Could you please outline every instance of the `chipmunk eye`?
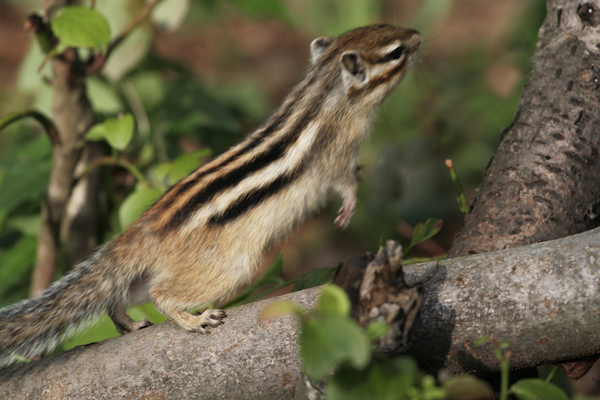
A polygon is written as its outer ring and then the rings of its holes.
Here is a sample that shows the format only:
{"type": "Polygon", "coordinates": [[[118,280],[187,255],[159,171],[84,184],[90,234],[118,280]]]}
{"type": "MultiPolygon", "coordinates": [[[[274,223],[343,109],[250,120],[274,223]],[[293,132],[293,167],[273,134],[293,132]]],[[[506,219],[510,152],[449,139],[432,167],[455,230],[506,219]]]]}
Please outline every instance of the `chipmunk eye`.
{"type": "Polygon", "coordinates": [[[405,49],[405,47],[401,45],[397,47],[388,54],[386,58],[387,58],[390,60],[396,60],[400,58],[404,53],[405,49]]]}

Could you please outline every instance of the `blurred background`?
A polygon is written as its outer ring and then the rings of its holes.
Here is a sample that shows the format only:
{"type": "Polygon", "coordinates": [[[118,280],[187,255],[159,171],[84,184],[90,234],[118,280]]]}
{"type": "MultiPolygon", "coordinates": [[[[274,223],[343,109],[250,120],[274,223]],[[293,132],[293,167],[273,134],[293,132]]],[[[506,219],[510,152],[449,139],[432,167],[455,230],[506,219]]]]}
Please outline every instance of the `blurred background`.
{"type": "MultiPolygon", "coordinates": [[[[511,124],[528,71],[545,11],[545,0],[190,0],[166,0],[153,12],[152,21],[141,25],[112,55],[101,76],[88,79],[88,92],[98,121],[129,111],[137,121],[134,139],[123,154],[151,179],[161,179],[165,165],[191,163],[181,155],[192,153],[203,159],[220,153],[260,125],[302,74],[308,62],[310,42],[317,36],[336,35],[362,25],[384,22],[419,29],[425,39],[411,72],[380,108],[371,139],[361,151],[362,172],[357,212],[345,232],[332,226],[340,201],[334,198],[324,213],[311,219],[286,242],[277,246],[265,260],[267,266],[279,252],[284,254],[284,276],[293,277],[318,267],[334,267],[347,256],[376,251],[388,238],[408,242],[415,225],[430,218],[444,219],[442,231],[414,254],[425,257],[444,255],[462,221],[453,184],[443,161],[451,158],[468,196],[472,197],[504,129],[511,124]]],[[[50,142],[34,122],[22,121],[0,132],[0,306],[27,297],[40,223],[40,205],[52,163],[50,142]]],[[[14,111],[33,108],[51,116],[52,92],[46,81],[51,73],[31,34],[23,28],[27,14],[41,9],[39,0],[0,0],[0,117],[14,111]]],[[[119,167],[106,167],[102,242],[116,236],[125,225],[118,212],[135,185],[135,177],[119,167]]],[[[95,5],[108,19],[114,36],[143,8],[143,0],[101,0],[95,5]]],[[[59,267],[61,275],[71,267],[66,261],[59,267]]]]}

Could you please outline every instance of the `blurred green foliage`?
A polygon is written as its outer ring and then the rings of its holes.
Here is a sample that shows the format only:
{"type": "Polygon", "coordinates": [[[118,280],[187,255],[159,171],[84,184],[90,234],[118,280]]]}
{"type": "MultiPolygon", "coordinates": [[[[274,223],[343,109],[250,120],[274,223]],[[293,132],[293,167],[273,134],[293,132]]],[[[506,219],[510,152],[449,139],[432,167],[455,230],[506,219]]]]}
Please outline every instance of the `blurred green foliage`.
{"type": "MultiPolygon", "coordinates": [[[[384,20],[420,29],[425,35],[421,59],[416,62],[411,73],[382,106],[375,124],[373,139],[364,147],[361,158],[363,182],[360,186],[358,210],[346,234],[373,251],[385,239],[408,240],[397,232],[397,223],[402,220],[413,226],[430,218],[443,218],[447,227],[460,218],[452,183],[444,166],[444,159],[451,157],[465,187],[472,189],[480,180],[486,165],[498,144],[501,130],[511,123],[530,64],[540,24],[545,14],[544,0],[532,0],[515,22],[510,34],[504,41],[507,50],[491,49],[484,44],[453,48],[450,55],[440,58],[433,34],[449,17],[457,2],[450,0],[427,0],[419,3],[415,13],[399,21],[391,21],[385,13],[387,1],[339,0],[309,0],[303,1],[261,0],[200,1],[164,0],[164,4],[155,10],[151,23],[141,24],[111,55],[101,76],[88,79],[88,92],[98,124],[92,138],[103,141],[108,152],[128,160],[144,177],[124,186],[116,177],[126,166],[117,163],[106,175],[107,221],[111,222],[104,234],[105,241],[119,233],[167,187],[196,167],[211,154],[218,154],[241,138],[244,133],[259,125],[273,106],[262,88],[247,76],[229,78],[217,84],[206,81],[178,63],[159,57],[152,46],[158,28],[194,33],[193,27],[224,24],[236,19],[251,19],[255,24],[276,20],[308,39],[317,36],[338,34],[354,27],[384,20]],[[486,80],[486,73],[499,61],[519,71],[519,82],[504,96],[497,94],[486,80]],[[124,118],[127,124],[116,137],[106,137],[106,125],[116,124],[124,118]]],[[[6,305],[26,296],[29,276],[35,257],[37,230],[40,224],[40,206],[52,163],[51,144],[32,122],[24,121],[0,132],[0,305],[6,305]]],[[[51,116],[51,88],[43,81],[52,75],[41,51],[33,42],[22,64],[14,90],[10,94],[0,93],[0,117],[15,109],[32,107],[51,116]]],[[[98,12],[106,17],[113,38],[131,21],[145,3],[138,0],[104,0],[96,2],[98,12]]],[[[117,335],[111,323],[106,319],[91,331],[82,332],[68,346],[117,335]]],[[[154,320],[160,319],[151,308],[141,307],[131,313],[140,316],[150,314],[154,320]]],[[[37,2],[14,2],[14,6],[36,7],[37,2]]],[[[338,203],[331,206],[332,216],[338,203]]],[[[111,135],[120,130],[111,127],[111,135]]]]}
{"type": "Polygon", "coordinates": [[[324,390],[325,398],[329,400],[371,399],[394,400],[469,400],[498,398],[502,400],[508,400],[510,395],[519,400],[568,400],[567,393],[552,381],[556,371],[548,375],[546,379],[520,379],[509,386],[510,364],[510,344],[483,337],[477,341],[476,346],[488,345],[485,351],[494,352],[500,366],[502,384],[496,398],[489,383],[473,375],[446,377],[435,378],[420,371],[412,358],[407,356],[392,357],[378,351],[372,342],[384,335],[389,328],[384,322],[374,322],[365,328],[361,327],[351,315],[351,302],[345,290],[337,286],[329,284],[324,286],[315,307],[307,311],[294,302],[282,300],[269,303],[263,308],[260,319],[270,319],[292,314],[300,319],[299,350],[304,372],[314,386],[324,390]]]}

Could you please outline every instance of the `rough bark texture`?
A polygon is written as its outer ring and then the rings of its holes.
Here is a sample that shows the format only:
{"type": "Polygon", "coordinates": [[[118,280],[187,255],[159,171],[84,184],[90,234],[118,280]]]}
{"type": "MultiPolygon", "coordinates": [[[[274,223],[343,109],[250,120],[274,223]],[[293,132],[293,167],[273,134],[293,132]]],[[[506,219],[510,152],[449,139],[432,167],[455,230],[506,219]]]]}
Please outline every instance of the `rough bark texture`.
{"type": "MultiPolygon", "coordinates": [[[[512,363],[516,368],[555,362],[600,353],[600,317],[600,229],[562,239],[508,250],[404,267],[407,283],[420,282],[436,271],[423,286],[423,304],[411,332],[408,351],[423,365],[434,370],[444,364],[454,373],[470,372],[485,373],[499,370],[491,346],[475,347],[474,342],[484,335],[512,342],[512,363]]],[[[185,332],[169,322],[101,343],[80,348],[26,365],[0,372],[0,398],[105,399],[137,398],[236,399],[273,399],[294,398],[295,394],[304,392],[297,382],[300,378],[296,347],[297,326],[290,317],[262,323],[256,319],[265,302],[259,302],[230,310],[224,325],[205,336],[185,332]]],[[[314,304],[319,288],[290,294],[286,297],[308,307],[314,304]]]]}
{"type": "Polygon", "coordinates": [[[597,182],[600,175],[600,111],[600,38],[599,27],[595,23],[600,1],[548,0],[548,13],[539,35],[538,50],[533,60],[533,68],[529,82],[525,89],[513,123],[504,133],[502,141],[486,173],[470,214],[465,217],[464,226],[457,236],[448,255],[453,256],[481,253],[554,239],[590,229],[600,225],[600,186],[597,182]]]}
{"type": "MultiPolygon", "coordinates": [[[[297,321],[290,317],[259,323],[258,316],[266,302],[258,302],[229,311],[224,325],[215,329],[209,336],[187,332],[168,322],[100,343],[79,348],[29,364],[0,372],[0,398],[7,399],[140,399],[293,399],[300,372],[296,344],[297,321]]],[[[304,307],[312,307],[319,289],[310,289],[290,296],[304,307]]]]}
{"type": "MultiPolygon", "coordinates": [[[[511,342],[511,368],[521,368],[554,363],[600,353],[599,323],[600,296],[600,229],[560,239],[528,246],[473,256],[449,259],[438,264],[438,272],[423,286],[424,295],[419,317],[413,327],[414,339],[410,344],[409,352],[423,366],[431,371],[444,366],[454,373],[473,372],[479,375],[498,371],[498,363],[490,347],[477,348],[474,343],[479,337],[486,336],[511,342]]],[[[425,264],[406,269],[407,276],[425,269],[425,264]]]]}

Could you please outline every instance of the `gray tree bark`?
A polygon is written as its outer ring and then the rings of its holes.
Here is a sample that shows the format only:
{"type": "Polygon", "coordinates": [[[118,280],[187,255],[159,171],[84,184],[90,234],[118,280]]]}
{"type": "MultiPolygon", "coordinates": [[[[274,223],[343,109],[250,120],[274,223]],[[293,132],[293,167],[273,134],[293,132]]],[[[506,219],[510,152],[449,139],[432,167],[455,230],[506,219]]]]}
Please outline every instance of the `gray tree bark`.
{"type": "Polygon", "coordinates": [[[475,254],[556,239],[597,227],[600,223],[600,159],[600,82],[600,1],[549,0],[547,4],[548,14],[539,34],[538,50],[533,60],[533,68],[528,84],[525,88],[513,123],[503,134],[502,140],[487,170],[471,211],[465,218],[463,227],[455,239],[448,256],[475,254]]]}
{"type": "MultiPolygon", "coordinates": [[[[434,271],[433,276],[423,286],[423,305],[411,332],[409,353],[430,370],[444,366],[454,373],[487,373],[500,370],[491,346],[476,347],[474,343],[483,335],[512,342],[512,365],[517,368],[557,362],[600,353],[600,229],[553,241],[496,252],[404,267],[408,283],[420,282],[434,271]]],[[[31,399],[43,398],[66,399],[184,398],[189,399],[271,399],[294,398],[297,393],[302,393],[299,362],[296,349],[297,323],[291,316],[260,323],[258,315],[269,299],[230,310],[224,324],[207,336],[186,332],[168,322],[101,343],[80,347],[67,352],[0,372],[0,398],[31,399]]],[[[283,296],[311,308],[320,290],[315,288],[283,296]]]]}
{"type": "MultiPolygon", "coordinates": [[[[541,242],[588,230],[600,225],[600,165],[598,152],[600,147],[600,82],[600,1],[553,0],[547,2],[547,17],[539,32],[538,51],[534,58],[532,76],[524,91],[513,123],[503,134],[502,141],[486,171],[485,177],[468,215],[449,252],[450,257],[480,253],[541,242]]],[[[562,365],[568,376],[576,380],[584,375],[594,363],[594,358],[586,361],[562,365]]]]}

